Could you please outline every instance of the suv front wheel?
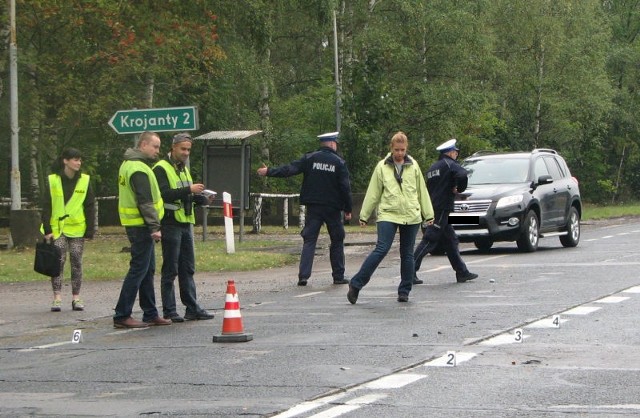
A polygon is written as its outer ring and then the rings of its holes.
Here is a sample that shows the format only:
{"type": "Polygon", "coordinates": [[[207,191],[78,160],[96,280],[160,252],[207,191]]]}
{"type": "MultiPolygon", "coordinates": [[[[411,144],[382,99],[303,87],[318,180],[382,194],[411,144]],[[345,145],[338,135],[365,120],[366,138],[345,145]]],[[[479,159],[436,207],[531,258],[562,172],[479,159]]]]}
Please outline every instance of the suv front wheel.
{"type": "Polygon", "coordinates": [[[537,250],[539,239],[539,227],[538,218],[536,214],[532,209],[525,215],[523,228],[521,236],[517,240],[517,247],[524,252],[533,252],[537,250]]]}
{"type": "Polygon", "coordinates": [[[580,217],[575,207],[571,207],[569,211],[569,215],[567,221],[567,234],[559,237],[561,244],[565,247],[575,247],[578,245],[580,237],[580,217]]]}

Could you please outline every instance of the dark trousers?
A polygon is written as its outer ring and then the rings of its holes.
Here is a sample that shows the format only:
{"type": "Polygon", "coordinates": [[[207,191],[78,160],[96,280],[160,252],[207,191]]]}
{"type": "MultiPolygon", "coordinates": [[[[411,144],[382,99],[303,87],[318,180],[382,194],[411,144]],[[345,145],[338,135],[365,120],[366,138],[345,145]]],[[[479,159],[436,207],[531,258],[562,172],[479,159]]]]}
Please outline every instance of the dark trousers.
{"type": "Polygon", "coordinates": [[[163,316],[167,317],[176,316],[177,312],[174,281],[177,276],[181,303],[185,305],[187,314],[196,314],[201,310],[197,303],[196,287],[194,279],[195,267],[194,238],[191,224],[184,224],[176,225],[168,224],[162,226],[162,246],[163,262],[161,272],[161,295],[163,307],[163,316]]]}
{"type": "Polygon", "coordinates": [[[316,246],[319,233],[323,224],[326,224],[330,239],[330,249],[329,253],[332,270],[332,276],[334,280],[344,279],[345,264],[344,247],[345,232],[340,210],[326,206],[316,205],[306,205],[307,211],[305,225],[301,233],[303,240],[303,245],[300,262],[298,279],[308,279],[311,275],[316,246]]]}
{"type": "Polygon", "coordinates": [[[124,279],[121,290],[118,302],[115,308],[114,320],[121,320],[131,316],[136,297],[139,293],[139,302],[140,306],[143,311],[143,321],[149,321],[158,317],[158,313],[155,302],[154,282],[155,264],[155,255],[154,242],[151,236],[150,230],[146,227],[127,227],[125,228],[131,247],[130,251],[131,257],[130,264],[128,272],[124,279]]]}
{"type": "Polygon", "coordinates": [[[414,252],[415,272],[420,269],[422,260],[425,255],[434,250],[440,242],[445,250],[449,261],[453,269],[458,273],[465,273],[468,271],[466,266],[461,257],[459,250],[459,241],[454,229],[448,222],[449,211],[436,211],[434,224],[425,229],[421,240],[414,252]]]}

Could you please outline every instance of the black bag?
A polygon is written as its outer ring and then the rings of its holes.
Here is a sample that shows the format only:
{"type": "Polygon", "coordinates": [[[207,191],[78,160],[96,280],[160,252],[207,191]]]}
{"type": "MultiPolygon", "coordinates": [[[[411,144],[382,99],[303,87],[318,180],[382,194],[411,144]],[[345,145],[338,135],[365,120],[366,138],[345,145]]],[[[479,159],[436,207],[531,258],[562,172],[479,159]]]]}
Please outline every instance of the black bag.
{"type": "Polygon", "coordinates": [[[60,272],[61,249],[55,246],[52,241],[47,241],[45,238],[43,241],[36,244],[34,267],[34,271],[47,276],[52,277],[58,276],[60,272]]]}

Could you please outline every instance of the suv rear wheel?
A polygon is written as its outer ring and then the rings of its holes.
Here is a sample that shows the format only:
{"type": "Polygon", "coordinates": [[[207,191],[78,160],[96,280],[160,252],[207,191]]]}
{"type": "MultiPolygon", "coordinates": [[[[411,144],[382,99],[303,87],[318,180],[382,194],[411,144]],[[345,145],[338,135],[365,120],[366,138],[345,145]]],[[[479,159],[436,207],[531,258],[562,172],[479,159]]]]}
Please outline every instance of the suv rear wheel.
{"type": "Polygon", "coordinates": [[[567,227],[566,225],[567,234],[559,237],[561,244],[565,247],[575,247],[578,245],[580,237],[580,217],[575,207],[571,207],[569,211],[569,215],[567,221],[567,227]]]}
{"type": "Polygon", "coordinates": [[[525,216],[522,234],[517,240],[517,247],[524,252],[533,252],[537,250],[539,239],[539,226],[537,214],[531,209],[525,216]]]}

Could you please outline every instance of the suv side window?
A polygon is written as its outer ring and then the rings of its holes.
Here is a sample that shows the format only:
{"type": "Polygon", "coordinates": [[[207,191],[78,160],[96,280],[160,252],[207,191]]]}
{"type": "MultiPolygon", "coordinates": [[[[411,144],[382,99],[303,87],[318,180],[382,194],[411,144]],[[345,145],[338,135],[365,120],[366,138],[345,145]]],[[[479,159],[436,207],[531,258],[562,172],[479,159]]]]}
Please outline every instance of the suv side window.
{"type": "Polygon", "coordinates": [[[549,172],[552,176],[554,180],[559,180],[563,178],[563,175],[557,162],[554,157],[543,157],[544,160],[549,170],[549,172]]]}
{"type": "Polygon", "coordinates": [[[543,159],[544,158],[538,158],[535,160],[534,167],[534,181],[537,182],[540,176],[545,175],[550,175],[548,168],[543,159]]]}
{"type": "Polygon", "coordinates": [[[567,165],[565,160],[561,157],[560,156],[556,156],[556,161],[558,164],[560,168],[560,170],[564,178],[570,177],[570,171],[567,165]]]}

